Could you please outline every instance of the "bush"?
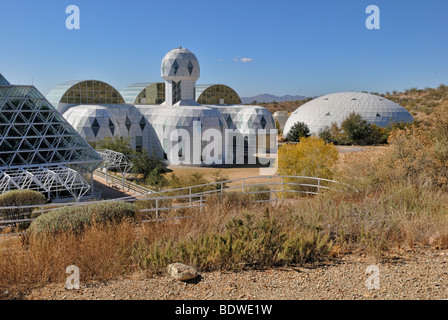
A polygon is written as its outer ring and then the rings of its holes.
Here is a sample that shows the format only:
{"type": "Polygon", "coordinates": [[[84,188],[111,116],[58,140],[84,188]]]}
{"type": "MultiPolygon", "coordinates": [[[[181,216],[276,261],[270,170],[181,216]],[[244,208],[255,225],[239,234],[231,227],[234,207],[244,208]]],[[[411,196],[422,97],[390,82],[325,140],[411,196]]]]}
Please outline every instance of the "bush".
{"type": "Polygon", "coordinates": [[[308,126],[303,122],[298,122],[293,125],[285,138],[285,141],[294,142],[300,142],[300,138],[305,137],[310,137],[310,131],[308,126]]]}
{"type": "MultiPolygon", "coordinates": [[[[44,195],[36,191],[30,190],[12,190],[0,195],[0,207],[26,206],[41,205],[46,204],[46,199],[44,195]]],[[[25,209],[20,209],[0,210],[0,220],[10,220],[23,219],[30,218],[33,210],[33,208],[29,208],[25,209]]],[[[26,229],[30,224],[30,222],[23,222],[18,224],[19,229],[26,229]]]]}
{"type": "Polygon", "coordinates": [[[351,184],[359,190],[368,193],[379,189],[383,189],[389,185],[396,183],[408,184],[414,187],[448,190],[448,119],[448,111],[440,107],[430,119],[432,126],[426,130],[414,125],[406,126],[403,130],[397,129],[390,134],[388,140],[389,147],[382,150],[369,150],[356,154],[347,154],[341,167],[340,174],[337,180],[351,184]]]}
{"type": "Polygon", "coordinates": [[[77,234],[82,233],[85,227],[96,223],[119,222],[125,219],[135,219],[135,206],[132,204],[121,202],[105,202],[101,203],[96,203],[84,206],[64,207],[42,215],[32,222],[28,230],[32,234],[39,235],[46,232],[55,233],[59,233],[67,231],[71,231],[77,234]]]}
{"type": "MultiPolygon", "coordinates": [[[[332,144],[326,144],[322,139],[311,137],[301,139],[299,144],[290,144],[280,147],[278,153],[278,171],[280,175],[313,177],[327,179],[332,179],[334,174],[333,169],[338,159],[338,152],[332,144]]],[[[317,192],[317,182],[314,180],[298,178],[288,178],[285,182],[297,184],[289,186],[293,190],[303,192],[317,192]],[[316,184],[316,187],[300,185],[298,184],[307,184],[312,185],[316,184]]],[[[321,187],[325,184],[321,182],[321,187]]]]}
{"type": "MultiPolygon", "coordinates": [[[[196,171],[189,175],[181,177],[176,176],[173,172],[168,181],[170,188],[173,189],[187,188],[187,189],[175,191],[173,195],[188,195],[190,191],[187,187],[194,186],[200,186],[198,187],[194,187],[190,190],[192,194],[196,193],[200,193],[216,189],[214,185],[210,185],[202,186],[210,183],[201,172],[196,171]]],[[[217,176],[216,179],[220,179],[217,176]]]]}
{"type": "Polygon", "coordinates": [[[345,134],[347,139],[348,143],[353,144],[366,144],[367,140],[371,134],[371,127],[367,121],[363,119],[361,115],[356,113],[352,113],[342,122],[341,127],[345,134]]]}
{"type": "Polygon", "coordinates": [[[155,270],[160,270],[169,263],[177,261],[193,265],[203,270],[213,270],[219,268],[234,269],[251,268],[255,267],[260,268],[291,263],[303,263],[318,260],[327,255],[331,249],[332,244],[328,236],[321,235],[315,230],[302,230],[298,233],[287,230],[280,220],[267,209],[263,212],[243,211],[240,216],[227,218],[223,231],[210,231],[192,238],[187,238],[174,242],[158,241],[148,248],[148,252],[142,259],[141,266],[150,266],[155,270]]]}
{"type": "Polygon", "coordinates": [[[246,208],[250,206],[251,202],[251,197],[247,194],[242,193],[233,191],[234,192],[226,192],[223,194],[216,194],[211,196],[207,198],[206,203],[209,207],[208,209],[226,210],[230,210],[230,208],[246,208]]]}
{"type": "Polygon", "coordinates": [[[93,146],[97,149],[106,149],[121,153],[128,157],[132,155],[134,153],[134,149],[131,146],[129,137],[125,137],[121,136],[111,137],[109,136],[93,144],[93,146]]]}
{"type": "Polygon", "coordinates": [[[331,179],[333,176],[332,168],[338,159],[338,152],[332,144],[327,144],[321,139],[313,137],[302,138],[299,144],[288,144],[279,148],[278,157],[278,169],[280,175],[293,175],[331,179]]]}
{"type": "Polygon", "coordinates": [[[257,201],[260,200],[270,200],[271,195],[270,190],[270,188],[264,185],[258,185],[256,186],[251,186],[247,187],[245,191],[248,193],[250,193],[250,195],[252,199],[257,201]]]}
{"type": "Polygon", "coordinates": [[[381,127],[375,124],[369,124],[366,120],[362,119],[361,115],[356,113],[352,113],[343,121],[340,128],[336,123],[332,123],[331,126],[326,126],[321,129],[318,134],[318,137],[329,143],[333,143],[337,145],[355,144],[356,145],[365,145],[386,144],[389,136],[392,132],[399,129],[403,130],[413,125],[413,123],[399,122],[391,122],[385,127],[381,127]]]}
{"type": "Polygon", "coordinates": [[[150,176],[152,185],[158,185],[162,183],[164,178],[163,175],[166,171],[165,164],[154,152],[151,156],[148,155],[148,151],[144,148],[142,150],[134,153],[131,159],[132,165],[133,165],[132,170],[134,173],[143,175],[143,180],[147,181],[150,176]]]}

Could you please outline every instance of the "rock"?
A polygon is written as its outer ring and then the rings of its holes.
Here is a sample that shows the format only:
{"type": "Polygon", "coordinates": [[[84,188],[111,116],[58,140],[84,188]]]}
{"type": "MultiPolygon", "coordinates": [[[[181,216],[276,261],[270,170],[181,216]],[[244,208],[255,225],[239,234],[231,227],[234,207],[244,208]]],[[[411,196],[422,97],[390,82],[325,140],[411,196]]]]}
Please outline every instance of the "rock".
{"type": "Polygon", "coordinates": [[[190,266],[180,263],[174,263],[167,266],[167,270],[168,274],[172,276],[174,278],[181,281],[185,281],[196,278],[199,274],[198,274],[197,270],[190,266]]]}

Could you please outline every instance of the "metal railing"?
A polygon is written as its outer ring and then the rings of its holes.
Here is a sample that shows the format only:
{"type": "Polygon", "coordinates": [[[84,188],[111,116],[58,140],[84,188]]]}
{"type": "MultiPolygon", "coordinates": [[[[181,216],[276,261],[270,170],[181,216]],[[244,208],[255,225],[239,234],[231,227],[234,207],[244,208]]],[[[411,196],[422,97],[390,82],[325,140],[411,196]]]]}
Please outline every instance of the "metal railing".
{"type": "Polygon", "coordinates": [[[120,178],[110,173],[107,173],[107,174],[100,170],[95,170],[93,174],[105,180],[107,184],[112,184],[110,185],[115,186],[118,188],[122,188],[123,184],[125,189],[125,190],[130,191],[139,195],[145,195],[150,193],[154,193],[155,191],[131,182],[125,179],[120,178]]]}
{"type": "MultiPolygon", "coordinates": [[[[251,201],[259,203],[277,202],[285,199],[288,194],[297,194],[318,195],[327,190],[334,190],[342,192],[351,186],[332,180],[312,177],[296,176],[259,176],[222,181],[155,192],[148,193],[140,196],[131,196],[115,199],[97,201],[79,202],[60,203],[30,206],[0,207],[0,218],[5,211],[12,210],[26,210],[43,214],[47,213],[62,207],[75,206],[83,206],[96,203],[111,202],[139,202],[143,207],[138,209],[140,213],[148,216],[140,222],[163,221],[169,219],[183,219],[188,217],[180,215],[172,217],[163,217],[162,212],[178,212],[179,210],[196,208],[201,212],[207,204],[207,199],[213,195],[231,192],[238,192],[251,195],[251,201]],[[264,186],[263,190],[257,189],[264,186]],[[258,183],[250,183],[254,181],[258,183]]],[[[29,214],[24,214],[16,219],[0,220],[0,231],[7,226],[11,226],[35,220],[29,217],[29,214]]],[[[12,235],[0,233],[0,235],[12,235]]]]}

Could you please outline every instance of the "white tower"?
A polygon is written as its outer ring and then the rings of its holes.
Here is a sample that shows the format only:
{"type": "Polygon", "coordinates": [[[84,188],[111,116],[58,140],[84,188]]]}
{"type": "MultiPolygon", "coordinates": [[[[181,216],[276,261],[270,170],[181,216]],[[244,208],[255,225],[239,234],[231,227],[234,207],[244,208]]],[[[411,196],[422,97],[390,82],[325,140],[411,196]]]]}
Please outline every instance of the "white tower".
{"type": "Polygon", "coordinates": [[[195,55],[187,49],[181,47],[172,50],[166,54],[162,62],[161,71],[161,75],[165,80],[166,84],[165,89],[165,105],[174,105],[178,106],[185,105],[199,105],[195,100],[195,84],[200,75],[200,70],[199,63],[195,55]]]}

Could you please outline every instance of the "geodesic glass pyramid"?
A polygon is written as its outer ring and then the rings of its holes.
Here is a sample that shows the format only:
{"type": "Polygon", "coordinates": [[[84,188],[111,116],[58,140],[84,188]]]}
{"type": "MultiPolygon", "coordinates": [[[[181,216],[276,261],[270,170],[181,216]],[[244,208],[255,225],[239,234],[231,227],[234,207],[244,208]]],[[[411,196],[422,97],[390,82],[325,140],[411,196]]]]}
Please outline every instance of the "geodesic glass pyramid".
{"type": "MultiPolygon", "coordinates": [[[[60,170],[67,169],[65,174],[80,175],[76,178],[69,181],[78,181],[76,185],[82,186],[83,190],[88,186],[81,175],[85,173],[91,173],[102,161],[101,157],[54,108],[35,87],[11,85],[0,74],[0,186],[5,185],[3,191],[0,187],[0,193],[13,188],[21,188],[20,179],[32,177],[39,186],[38,176],[42,176],[41,172],[34,175],[35,170],[51,171],[51,175],[64,177],[60,170]],[[21,178],[12,179],[12,171],[16,176],[18,171],[22,174],[21,178]],[[5,181],[9,181],[7,186],[5,181]]],[[[45,186],[45,181],[39,181],[45,186]]],[[[39,189],[48,190],[44,187],[39,189]]],[[[64,188],[60,186],[56,188],[64,188]]]]}

